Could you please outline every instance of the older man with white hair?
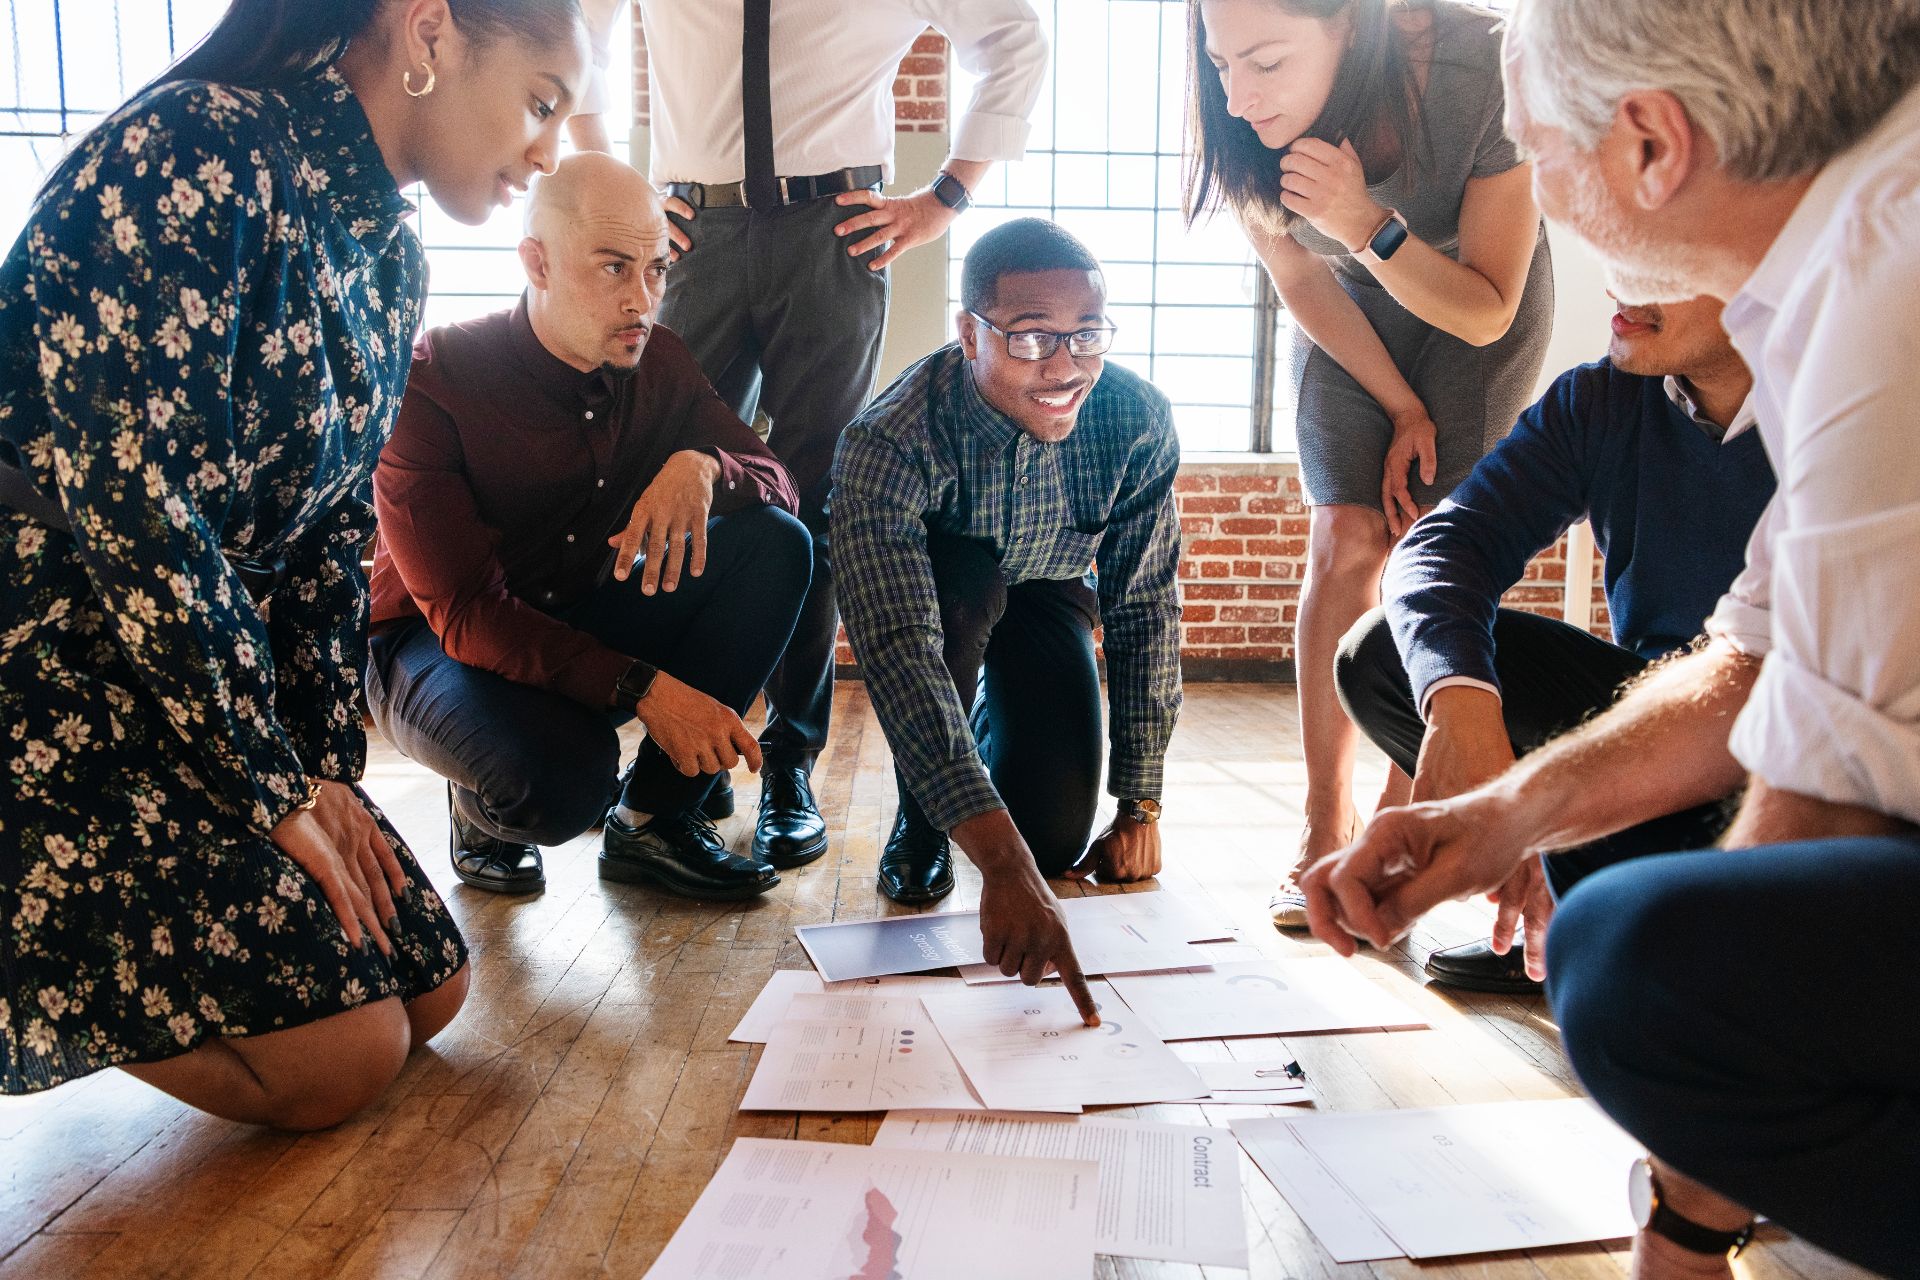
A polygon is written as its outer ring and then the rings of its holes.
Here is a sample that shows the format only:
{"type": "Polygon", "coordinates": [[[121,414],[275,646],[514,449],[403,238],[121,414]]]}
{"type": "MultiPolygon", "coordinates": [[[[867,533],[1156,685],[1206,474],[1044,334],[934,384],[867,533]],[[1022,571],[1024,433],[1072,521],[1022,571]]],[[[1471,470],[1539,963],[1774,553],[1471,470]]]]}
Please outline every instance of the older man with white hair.
{"type": "Polygon", "coordinates": [[[1754,405],[1780,487],[1697,651],[1659,667],[1609,712],[1459,798],[1385,813],[1361,840],[1304,878],[1315,931],[1346,953],[1358,934],[1384,946],[1438,901],[1490,890],[1500,898],[1500,934],[1528,914],[1529,956],[1541,955],[1538,904],[1514,877],[1530,854],[1567,848],[1746,785],[1745,799],[1719,849],[1643,858],[1586,879],[1561,904],[1547,943],[1551,995],[1577,1071],[1598,1102],[1654,1153],[1635,1168],[1636,1276],[1725,1275],[1758,1210],[1821,1245],[1890,1275],[1917,1272],[1906,1224],[1920,1191],[1920,974],[1909,953],[1920,883],[1920,477],[1915,428],[1920,379],[1920,0],[1608,0],[1518,0],[1507,39],[1509,131],[1532,154],[1539,207],[1597,249],[1622,300],[1654,303],[1705,294],[1728,299],[1723,322],[1756,377],[1754,405]]]}

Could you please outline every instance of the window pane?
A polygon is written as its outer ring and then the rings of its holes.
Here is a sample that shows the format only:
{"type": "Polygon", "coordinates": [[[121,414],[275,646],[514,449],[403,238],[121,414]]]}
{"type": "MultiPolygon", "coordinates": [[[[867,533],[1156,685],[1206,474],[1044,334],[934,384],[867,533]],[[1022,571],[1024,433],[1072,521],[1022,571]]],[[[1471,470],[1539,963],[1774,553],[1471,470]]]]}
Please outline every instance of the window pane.
{"type": "MultiPolygon", "coordinates": [[[[1082,239],[1107,267],[1110,313],[1119,327],[1112,357],[1158,384],[1174,403],[1184,448],[1243,451],[1251,444],[1256,266],[1246,240],[1230,216],[1216,217],[1189,228],[1182,213],[1186,19],[1185,0],[1032,0],[1049,35],[1052,64],[1025,159],[994,169],[1005,176],[1003,189],[990,180],[976,197],[976,210],[954,225],[952,287],[957,298],[960,260],[982,234],[1011,214],[1049,216],[1082,239]]],[[[956,66],[953,91],[958,102],[972,93],[973,77],[956,66]]]]}

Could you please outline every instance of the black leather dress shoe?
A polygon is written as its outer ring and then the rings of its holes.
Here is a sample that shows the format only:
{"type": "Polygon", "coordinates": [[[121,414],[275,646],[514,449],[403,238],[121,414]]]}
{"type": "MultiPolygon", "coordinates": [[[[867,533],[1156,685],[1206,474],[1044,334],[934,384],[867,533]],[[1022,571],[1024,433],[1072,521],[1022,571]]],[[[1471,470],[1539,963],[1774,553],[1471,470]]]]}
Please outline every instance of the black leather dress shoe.
{"type": "Polygon", "coordinates": [[[904,905],[919,905],[939,900],[951,892],[955,884],[950,843],[947,836],[926,819],[918,804],[904,795],[893,829],[879,860],[877,882],[879,890],[887,897],[904,905]]]}
{"type": "Polygon", "coordinates": [[[1469,990],[1516,995],[1533,995],[1543,991],[1543,985],[1527,976],[1523,946],[1517,941],[1505,956],[1494,953],[1489,942],[1483,940],[1432,952],[1426,962],[1424,971],[1435,983],[1469,990]]]}
{"type": "Polygon", "coordinates": [[[705,900],[734,900],[755,897],[777,886],[780,878],[773,868],[761,860],[730,854],[711,821],[696,808],[677,816],[656,816],[640,829],[629,827],[612,811],[605,817],[603,847],[597,862],[601,879],[650,884],[680,896],[705,900]]]}
{"type": "Polygon", "coordinates": [[[812,862],[822,856],[829,848],[826,827],[811,792],[809,775],[804,767],[765,764],[753,848],[754,855],[776,868],[792,868],[812,862]]]}
{"type": "Polygon", "coordinates": [[[479,889],[502,893],[527,893],[544,889],[543,859],[538,846],[511,842],[491,836],[461,818],[449,783],[448,794],[451,819],[450,851],[453,870],[462,882],[479,889]]]}

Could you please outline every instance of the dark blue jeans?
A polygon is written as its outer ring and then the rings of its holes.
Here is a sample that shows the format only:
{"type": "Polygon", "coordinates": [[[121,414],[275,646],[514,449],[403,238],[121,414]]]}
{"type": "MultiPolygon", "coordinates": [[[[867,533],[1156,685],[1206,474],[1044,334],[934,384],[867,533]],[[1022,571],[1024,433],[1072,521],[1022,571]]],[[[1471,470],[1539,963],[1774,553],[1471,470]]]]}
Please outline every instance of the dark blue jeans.
{"type": "MultiPolygon", "coordinates": [[[[462,818],[502,839],[545,845],[563,844],[599,821],[613,791],[620,762],[616,728],[633,717],[628,711],[587,707],[561,695],[454,661],[422,619],[385,629],[370,642],[367,688],[370,707],[381,729],[401,752],[452,781],[462,818]]],[[[620,651],[644,660],[741,713],[750,706],[787,642],[809,581],[811,542],[802,523],[776,508],[756,507],[708,522],[708,564],[699,578],[683,573],[676,591],[646,596],[637,571],[624,582],[613,581],[556,616],[620,651]]],[[[703,799],[715,775],[684,776],[650,740],[643,744],[622,800],[645,813],[676,814],[703,799]]]]}
{"type": "Polygon", "coordinates": [[[1579,1079],[1607,1113],[1673,1168],[1830,1251],[1889,1276],[1920,1276],[1912,1225],[1920,1197],[1920,967],[1910,950],[1920,895],[1920,836],[1818,840],[1731,851],[1687,852],[1625,863],[1585,878],[1560,904],[1548,938],[1549,994],[1579,1079]]]}

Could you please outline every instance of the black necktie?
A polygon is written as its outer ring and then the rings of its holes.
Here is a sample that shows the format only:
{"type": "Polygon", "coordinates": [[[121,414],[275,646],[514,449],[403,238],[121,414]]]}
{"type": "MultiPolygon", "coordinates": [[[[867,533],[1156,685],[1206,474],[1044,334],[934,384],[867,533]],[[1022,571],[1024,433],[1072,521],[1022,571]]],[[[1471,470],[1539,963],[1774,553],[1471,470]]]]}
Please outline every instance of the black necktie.
{"type": "Polygon", "coordinates": [[[774,164],[772,119],[770,97],[770,0],[744,0],[742,58],[742,96],[745,170],[744,187],[748,203],[755,208],[773,208],[779,205],[777,176],[774,164]]]}

